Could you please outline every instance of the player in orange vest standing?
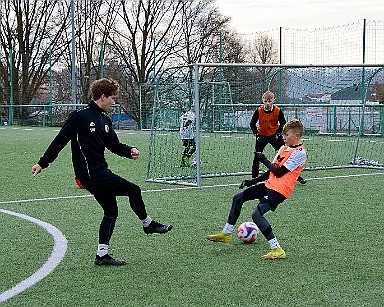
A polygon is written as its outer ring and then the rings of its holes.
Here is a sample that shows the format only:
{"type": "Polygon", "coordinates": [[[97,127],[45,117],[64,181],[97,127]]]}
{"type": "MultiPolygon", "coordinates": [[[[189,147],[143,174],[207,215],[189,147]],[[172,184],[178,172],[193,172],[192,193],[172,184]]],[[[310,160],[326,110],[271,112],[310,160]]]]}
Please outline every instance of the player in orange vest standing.
{"type": "Polygon", "coordinates": [[[264,216],[268,211],[275,211],[279,204],[288,198],[293,191],[297,180],[306,163],[307,155],[305,147],[302,145],[301,140],[304,128],[302,124],[299,120],[295,119],[285,123],[283,130],[285,146],[281,146],[272,163],[260,152],[256,153],[257,158],[269,169],[259,177],[243,181],[239,188],[250,187],[238,193],[233,197],[232,204],[228,217],[227,222],[221,232],[207,236],[207,240],[215,242],[219,242],[228,243],[232,241],[231,234],[240,215],[243,204],[248,201],[258,199],[259,202],[252,214],[252,219],[269,243],[271,250],[261,258],[266,259],[281,259],[286,257],[286,253],[281,247],[273,232],[270,224],[264,216]]]}
{"type": "MultiPolygon", "coordinates": [[[[252,178],[256,178],[259,174],[259,164],[260,162],[256,155],[256,152],[263,152],[265,147],[270,143],[277,152],[284,143],[281,133],[286,121],[285,117],[281,109],[274,104],[275,100],[274,95],[271,91],[266,91],[262,97],[263,105],[256,110],[253,115],[250,123],[250,127],[253,133],[256,137],[255,152],[252,168],[252,178]]],[[[301,184],[305,184],[307,182],[303,177],[299,176],[298,180],[301,184]]]]}

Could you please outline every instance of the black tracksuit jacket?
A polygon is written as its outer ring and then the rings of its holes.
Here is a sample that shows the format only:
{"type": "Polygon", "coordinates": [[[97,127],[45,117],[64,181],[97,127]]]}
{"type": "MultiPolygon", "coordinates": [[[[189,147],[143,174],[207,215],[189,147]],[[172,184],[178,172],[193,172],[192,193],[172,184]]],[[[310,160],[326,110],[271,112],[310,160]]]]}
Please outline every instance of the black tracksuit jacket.
{"type": "Polygon", "coordinates": [[[95,102],[91,101],[88,106],[83,109],[72,112],[58,134],[49,146],[44,154],[40,159],[38,163],[42,168],[45,168],[56,159],[59,153],[66,145],[71,140],[72,159],[75,176],[81,180],[88,180],[108,170],[108,166],[104,156],[105,148],[118,155],[132,159],[131,152],[132,147],[121,143],[112,127],[112,121],[95,102]]]}

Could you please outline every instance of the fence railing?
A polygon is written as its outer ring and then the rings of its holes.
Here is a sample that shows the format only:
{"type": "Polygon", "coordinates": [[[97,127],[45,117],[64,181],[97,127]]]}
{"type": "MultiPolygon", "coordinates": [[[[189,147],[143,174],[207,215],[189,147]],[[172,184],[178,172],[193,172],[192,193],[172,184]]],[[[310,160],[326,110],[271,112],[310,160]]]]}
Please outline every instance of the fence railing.
{"type": "MultiPolygon", "coordinates": [[[[0,105],[0,126],[7,126],[18,125],[21,126],[61,127],[67,119],[69,114],[75,110],[85,107],[87,104],[49,104],[47,105],[15,105],[11,106],[7,105],[0,105]]],[[[132,119],[132,117],[125,113],[120,105],[115,105],[109,113],[108,112],[113,124],[116,129],[138,129],[138,123],[132,119]]]]}
{"type": "MultiPolygon", "coordinates": [[[[295,117],[302,121],[307,133],[357,135],[360,131],[362,135],[371,135],[384,136],[384,104],[368,104],[364,106],[360,104],[279,104],[288,120],[295,117]]],[[[56,105],[26,105],[0,106],[0,125],[40,126],[41,127],[62,126],[71,112],[87,105],[58,104],[56,105]]],[[[203,131],[227,131],[248,130],[250,121],[254,111],[259,105],[251,104],[246,105],[216,104],[211,109],[201,113],[203,131]]],[[[125,113],[119,105],[115,105],[109,114],[116,129],[138,129],[142,126],[125,113]]],[[[178,114],[174,109],[159,110],[164,130],[178,130],[178,114]]]]}

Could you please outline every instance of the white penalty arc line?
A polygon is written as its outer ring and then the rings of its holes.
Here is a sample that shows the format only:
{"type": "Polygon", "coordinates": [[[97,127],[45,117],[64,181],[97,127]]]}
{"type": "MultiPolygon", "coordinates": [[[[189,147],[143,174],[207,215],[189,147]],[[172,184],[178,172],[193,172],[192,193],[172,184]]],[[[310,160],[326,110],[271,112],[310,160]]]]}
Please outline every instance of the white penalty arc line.
{"type": "Polygon", "coordinates": [[[46,230],[50,233],[54,240],[54,246],[51,254],[47,261],[41,266],[42,267],[29,277],[16,285],[0,294],[0,303],[5,301],[29,288],[44,278],[52,272],[58,265],[62,260],[67,250],[67,241],[66,237],[62,234],[60,230],[50,224],[26,215],[2,209],[0,209],[0,212],[18,217],[34,223],[40,226],[46,230]]]}

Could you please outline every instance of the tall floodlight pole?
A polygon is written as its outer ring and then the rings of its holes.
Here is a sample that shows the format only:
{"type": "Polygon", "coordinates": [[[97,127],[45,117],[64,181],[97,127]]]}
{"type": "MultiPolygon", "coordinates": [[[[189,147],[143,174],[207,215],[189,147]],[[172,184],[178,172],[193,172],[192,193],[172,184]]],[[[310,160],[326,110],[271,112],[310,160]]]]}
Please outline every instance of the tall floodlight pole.
{"type": "Polygon", "coordinates": [[[50,111],[52,111],[53,95],[53,84],[52,67],[52,47],[50,44],[49,49],[49,67],[50,65],[49,76],[50,84],[49,99],[50,111]]]}
{"type": "MultiPolygon", "coordinates": [[[[219,103],[222,104],[223,88],[222,81],[223,83],[223,70],[221,66],[219,68],[219,103]]],[[[219,39],[220,37],[219,46],[219,62],[222,63],[223,59],[223,41],[222,32],[220,32],[220,34],[219,39]]]]}
{"type": "Polygon", "coordinates": [[[75,52],[75,33],[74,14],[74,0],[71,0],[71,14],[72,34],[72,104],[74,105],[73,107],[75,110],[76,106],[76,95],[77,91],[76,82],[76,64],[75,57],[76,59],[75,52]]]}
{"type": "Polygon", "coordinates": [[[10,104],[8,120],[10,125],[13,125],[13,51],[14,50],[10,49],[9,57],[10,67],[10,104]]]}
{"type": "MultiPolygon", "coordinates": [[[[282,104],[283,102],[283,83],[282,70],[280,67],[279,72],[279,99],[282,104]]],[[[279,64],[282,64],[282,27],[280,27],[279,30],[279,64]]]]}
{"type": "MultiPolygon", "coordinates": [[[[53,85],[52,66],[52,47],[50,44],[49,49],[49,67],[50,65],[49,74],[50,85],[49,90],[49,113],[50,125],[52,125],[52,113],[53,95],[53,85]]],[[[44,111],[44,119],[45,117],[45,109],[44,111]]]]}
{"type": "MultiPolygon", "coordinates": [[[[151,158],[153,151],[153,143],[155,127],[155,115],[157,100],[156,101],[157,90],[156,81],[157,83],[156,76],[156,46],[155,33],[152,27],[153,43],[153,82],[154,86],[152,114],[151,127],[149,150],[147,169],[147,178],[151,177],[150,176],[150,170],[151,158]]],[[[141,100],[140,98],[140,115],[141,113],[141,100]]],[[[141,92],[141,88],[140,86],[140,90],[141,92]]]]}

